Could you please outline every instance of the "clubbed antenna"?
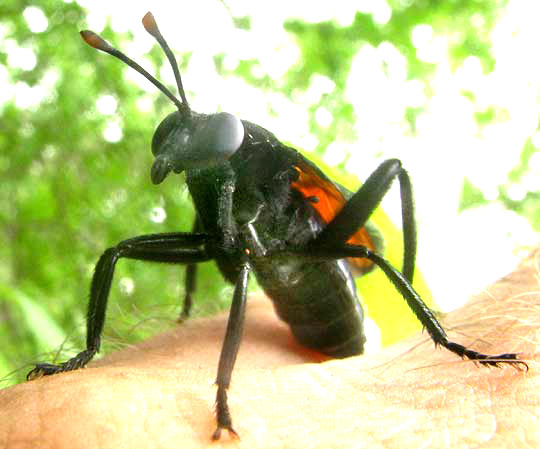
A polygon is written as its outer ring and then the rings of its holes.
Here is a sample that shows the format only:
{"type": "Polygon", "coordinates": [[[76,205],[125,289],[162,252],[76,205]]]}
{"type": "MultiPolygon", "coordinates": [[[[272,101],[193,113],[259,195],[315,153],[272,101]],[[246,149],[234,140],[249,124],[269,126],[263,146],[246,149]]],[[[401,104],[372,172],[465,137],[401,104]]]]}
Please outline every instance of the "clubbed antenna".
{"type": "Polygon", "coordinates": [[[172,67],[180,96],[185,106],[189,109],[189,106],[185,95],[177,62],[171,50],[160,32],[153,15],[151,12],[147,12],[142,20],[143,25],[147,32],[153,36],[159,44],[165,53],[172,67]]]}
{"type": "Polygon", "coordinates": [[[119,59],[132,68],[141,74],[151,82],[173,102],[181,112],[188,110],[187,102],[183,104],[159,81],[138,64],[123,53],[113,47],[106,41],[94,32],[87,30],[80,31],[80,34],[85,42],[92,47],[107,53],[119,59]]]}

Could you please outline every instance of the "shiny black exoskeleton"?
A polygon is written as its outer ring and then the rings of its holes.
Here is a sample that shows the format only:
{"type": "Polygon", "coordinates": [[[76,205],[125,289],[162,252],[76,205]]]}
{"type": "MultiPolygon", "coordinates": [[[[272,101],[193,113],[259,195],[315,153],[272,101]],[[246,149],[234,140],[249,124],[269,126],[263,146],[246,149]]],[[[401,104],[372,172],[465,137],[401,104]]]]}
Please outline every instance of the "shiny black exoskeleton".
{"type": "Polygon", "coordinates": [[[488,355],[479,353],[449,340],[436,318],[412,287],[416,248],[416,234],[410,178],[397,159],[382,162],[356,193],[352,194],[330,180],[312,163],[295,150],[281,143],[273,134],[259,126],[226,113],[204,115],[190,110],[175,59],[159,31],[152,15],[148,13],[142,20],[146,30],[156,38],[171,62],[182,101],[178,100],[157,80],[133,61],[91,31],[80,33],[88,44],[120,59],[150,80],[176,105],[178,110],[166,117],[156,130],[152,143],[155,160],[151,170],[152,183],[159,184],[171,173],[186,172],[187,183],[197,211],[197,219],[192,233],[172,233],[145,235],[128,239],[106,250],[97,263],[91,286],[87,323],[87,349],[60,365],[39,364],[28,375],[29,379],[75,369],[86,365],[99,349],[107,302],[116,263],[122,257],[134,259],[187,265],[186,298],[183,315],[188,314],[195,285],[196,263],[214,259],[226,279],[235,285],[228,325],[218,367],[216,408],[217,426],[212,438],[218,439],[223,428],[236,436],[227,403],[227,390],[241,339],[249,274],[254,273],[259,283],[272,301],[280,318],[289,324],[298,341],[308,347],[335,357],[345,357],[362,353],[364,345],[363,315],[351,271],[363,273],[378,265],[401,294],[436,343],[459,355],[487,365],[510,363],[517,367],[527,367],[515,354],[488,355]],[[368,220],[396,178],[400,184],[404,243],[404,260],[401,272],[380,256],[382,240],[368,220]]]}

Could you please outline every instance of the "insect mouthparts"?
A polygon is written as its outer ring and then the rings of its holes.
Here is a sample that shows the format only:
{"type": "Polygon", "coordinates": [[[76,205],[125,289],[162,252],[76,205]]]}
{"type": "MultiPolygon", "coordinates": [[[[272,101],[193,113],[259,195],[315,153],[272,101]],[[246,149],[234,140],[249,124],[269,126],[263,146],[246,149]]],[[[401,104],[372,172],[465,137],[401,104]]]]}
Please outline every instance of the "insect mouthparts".
{"type": "Polygon", "coordinates": [[[172,169],[172,165],[167,157],[163,156],[164,155],[160,155],[156,157],[156,158],[152,166],[151,171],[151,179],[153,184],[159,184],[165,179],[168,174],[172,169]]]}

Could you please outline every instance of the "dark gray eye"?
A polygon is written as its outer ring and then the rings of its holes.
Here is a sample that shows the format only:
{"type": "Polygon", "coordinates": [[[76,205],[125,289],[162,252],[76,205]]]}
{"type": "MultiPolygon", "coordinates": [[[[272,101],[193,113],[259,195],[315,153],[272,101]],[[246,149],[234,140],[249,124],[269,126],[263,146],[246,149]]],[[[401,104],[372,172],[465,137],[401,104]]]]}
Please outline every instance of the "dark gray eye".
{"type": "Polygon", "coordinates": [[[208,160],[221,161],[227,159],[238,150],[243,141],[244,135],[244,128],[241,120],[231,114],[224,112],[212,115],[205,124],[196,130],[192,139],[192,144],[193,150],[197,152],[199,158],[208,160]]]}
{"type": "Polygon", "coordinates": [[[175,112],[170,114],[160,123],[155,132],[152,139],[152,153],[156,156],[160,152],[162,144],[169,135],[173,129],[178,128],[179,118],[179,112],[175,112]]]}

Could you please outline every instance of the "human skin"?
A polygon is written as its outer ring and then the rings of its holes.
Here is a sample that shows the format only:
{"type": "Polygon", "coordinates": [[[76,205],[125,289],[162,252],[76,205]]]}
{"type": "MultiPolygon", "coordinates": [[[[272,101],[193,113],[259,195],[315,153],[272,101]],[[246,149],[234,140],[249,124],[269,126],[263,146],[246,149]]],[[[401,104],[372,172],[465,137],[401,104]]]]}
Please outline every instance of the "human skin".
{"type": "Polygon", "coordinates": [[[540,250],[536,250],[515,272],[486,289],[463,308],[444,317],[443,323],[452,339],[486,353],[518,352],[529,365],[528,372],[517,370],[508,365],[501,368],[480,367],[443,349],[435,349],[425,333],[371,355],[324,361],[315,353],[304,351],[294,342],[287,327],[276,318],[270,302],[263,298],[250,298],[244,336],[229,391],[229,400],[234,426],[241,438],[237,441],[224,432],[220,441],[210,442],[215,426],[213,408],[216,390],[213,383],[228,314],[188,322],[173,330],[93,363],[86,369],[45,377],[0,391],[0,447],[9,449],[146,448],[303,448],[307,447],[336,448],[364,447],[375,448],[517,448],[540,447],[540,378],[538,374],[538,332],[540,320],[540,250]]]}

